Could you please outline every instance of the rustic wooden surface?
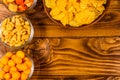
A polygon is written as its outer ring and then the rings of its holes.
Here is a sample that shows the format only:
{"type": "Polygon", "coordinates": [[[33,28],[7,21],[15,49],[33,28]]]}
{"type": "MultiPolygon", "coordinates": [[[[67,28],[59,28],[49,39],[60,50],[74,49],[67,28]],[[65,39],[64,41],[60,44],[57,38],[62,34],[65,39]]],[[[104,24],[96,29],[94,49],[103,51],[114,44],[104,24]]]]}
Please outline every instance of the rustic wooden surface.
{"type": "MultiPolygon", "coordinates": [[[[45,79],[50,80],[120,80],[120,28],[120,8],[119,3],[120,5],[120,0],[112,0],[111,4],[107,13],[102,20],[98,23],[90,27],[85,27],[74,29],[76,28],[65,28],[62,26],[57,25],[52,22],[47,16],[44,11],[40,0],[37,5],[34,9],[29,12],[25,14],[32,22],[34,26],[35,30],[35,33],[33,41],[23,49],[25,51],[29,53],[29,54],[33,59],[35,63],[35,70],[31,80],[41,80],[45,79]]],[[[12,15],[14,14],[10,12],[2,5],[4,4],[0,4],[0,22],[7,17],[12,15]]],[[[1,44],[0,45],[0,53],[3,54],[4,52],[10,50],[1,44]]]]}

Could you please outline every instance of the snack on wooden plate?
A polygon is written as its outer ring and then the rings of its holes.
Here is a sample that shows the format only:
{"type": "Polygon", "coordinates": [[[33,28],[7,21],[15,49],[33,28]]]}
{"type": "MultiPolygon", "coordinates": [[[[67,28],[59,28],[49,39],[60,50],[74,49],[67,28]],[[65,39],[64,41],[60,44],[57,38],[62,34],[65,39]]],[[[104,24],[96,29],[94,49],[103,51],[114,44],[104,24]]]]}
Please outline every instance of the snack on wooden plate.
{"type": "Polygon", "coordinates": [[[8,6],[8,9],[13,12],[22,12],[26,10],[32,6],[34,1],[35,0],[3,0],[3,3],[8,6]]]}
{"type": "Polygon", "coordinates": [[[78,27],[86,24],[90,24],[91,23],[101,15],[105,9],[104,4],[108,3],[107,2],[107,0],[45,0],[45,3],[46,7],[51,9],[49,14],[50,14],[52,18],[61,22],[64,26],[69,25],[74,27],[78,27]]]}
{"type": "Polygon", "coordinates": [[[14,47],[19,47],[23,45],[29,40],[31,33],[31,26],[30,22],[26,19],[25,19],[22,17],[18,15],[14,16],[10,18],[5,19],[1,24],[1,36],[2,42],[3,42],[9,46],[14,47]]]}
{"type": "Polygon", "coordinates": [[[27,57],[23,51],[17,51],[16,53],[8,52],[0,59],[0,80],[2,79],[9,80],[27,80],[29,77],[29,75],[32,71],[31,72],[32,68],[31,70],[32,66],[33,66],[31,61],[30,58],[27,57]]]}

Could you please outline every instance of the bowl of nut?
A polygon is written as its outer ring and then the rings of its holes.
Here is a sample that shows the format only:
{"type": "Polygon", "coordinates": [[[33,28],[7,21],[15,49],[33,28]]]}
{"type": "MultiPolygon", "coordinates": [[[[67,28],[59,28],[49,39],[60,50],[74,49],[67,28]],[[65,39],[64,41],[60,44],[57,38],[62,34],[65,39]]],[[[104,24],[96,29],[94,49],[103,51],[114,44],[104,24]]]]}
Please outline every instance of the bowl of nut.
{"type": "Polygon", "coordinates": [[[32,59],[32,57],[31,59],[28,55],[24,54],[26,53],[20,50],[14,52],[13,51],[7,52],[0,58],[0,80],[26,80],[30,79],[34,71],[34,63],[32,59]]]}
{"type": "Polygon", "coordinates": [[[56,23],[64,26],[65,27],[76,27],[89,26],[94,24],[98,22],[105,14],[105,13],[107,10],[109,6],[111,0],[43,0],[44,9],[46,13],[51,20],[56,23]]]}
{"type": "Polygon", "coordinates": [[[26,45],[31,42],[32,39],[34,35],[34,29],[32,24],[28,18],[18,15],[14,15],[14,16],[6,18],[6,19],[1,22],[0,27],[0,39],[3,44],[8,47],[12,49],[16,49],[24,47],[26,45]]]}
{"type": "Polygon", "coordinates": [[[37,2],[37,0],[2,0],[3,4],[7,7],[8,10],[15,13],[19,13],[27,11],[34,8],[37,2]]]}

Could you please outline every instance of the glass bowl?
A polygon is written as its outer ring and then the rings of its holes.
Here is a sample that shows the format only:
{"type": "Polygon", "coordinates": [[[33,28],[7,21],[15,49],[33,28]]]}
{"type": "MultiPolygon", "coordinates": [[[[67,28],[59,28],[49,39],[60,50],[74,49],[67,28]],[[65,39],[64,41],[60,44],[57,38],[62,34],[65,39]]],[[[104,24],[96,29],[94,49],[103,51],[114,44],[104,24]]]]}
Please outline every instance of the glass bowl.
{"type": "Polygon", "coordinates": [[[9,4],[5,4],[3,0],[2,0],[2,4],[4,4],[6,8],[11,12],[15,14],[25,13],[32,9],[36,6],[37,2],[37,0],[33,0],[33,1],[32,5],[25,10],[23,11],[18,11],[16,12],[9,10],[8,5],[9,4]]]}
{"type": "MultiPolygon", "coordinates": [[[[3,33],[2,27],[1,27],[4,20],[1,22],[0,27],[0,39],[3,44],[4,45],[9,48],[12,49],[18,49],[22,48],[28,44],[29,43],[30,43],[33,38],[34,34],[34,28],[31,22],[28,18],[18,15],[14,15],[14,16],[9,17],[5,19],[5,20],[9,18],[11,19],[12,18],[15,16],[19,16],[26,21],[28,21],[30,26],[30,30],[29,39],[28,37],[27,41],[23,42],[25,43],[21,45],[16,47],[15,46],[11,46],[6,43],[2,41],[2,31],[3,33]]],[[[11,33],[10,32],[10,34],[11,34],[11,33]]]]}
{"type": "MultiPolygon", "coordinates": [[[[30,69],[30,74],[29,72],[28,76],[27,80],[29,80],[32,76],[34,72],[34,62],[32,58],[27,54],[23,51],[25,55],[25,57],[26,57],[31,61],[32,65],[30,69]]],[[[16,50],[13,51],[12,49],[11,51],[8,52],[11,52],[13,53],[14,56],[16,51],[17,52],[18,51],[16,50]]],[[[2,55],[1,55],[0,59],[1,59],[5,56],[7,52],[5,53],[2,55]]],[[[0,72],[2,69],[3,68],[0,68],[0,72]]],[[[22,50],[17,50],[20,51],[22,50]]]]}

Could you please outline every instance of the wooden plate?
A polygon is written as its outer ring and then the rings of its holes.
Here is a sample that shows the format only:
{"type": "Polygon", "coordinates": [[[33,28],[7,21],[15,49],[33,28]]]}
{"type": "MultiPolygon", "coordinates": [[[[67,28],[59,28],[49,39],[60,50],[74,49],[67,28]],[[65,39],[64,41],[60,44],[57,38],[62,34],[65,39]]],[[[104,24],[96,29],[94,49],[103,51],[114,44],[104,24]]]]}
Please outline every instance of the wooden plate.
{"type": "MultiPolygon", "coordinates": [[[[78,27],[80,27],[87,26],[91,26],[96,23],[100,21],[107,11],[110,4],[110,1],[112,0],[107,0],[107,2],[108,3],[104,4],[105,9],[101,15],[91,23],[90,24],[86,24],[78,27]]],[[[73,26],[68,25],[66,26],[63,25],[60,21],[53,19],[51,15],[49,14],[51,10],[49,7],[48,9],[45,3],[45,0],[42,0],[43,2],[44,9],[49,18],[55,23],[62,26],[67,27],[73,27],[73,26]]],[[[76,27],[74,27],[74,28],[78,28],[76,27]]]]}

